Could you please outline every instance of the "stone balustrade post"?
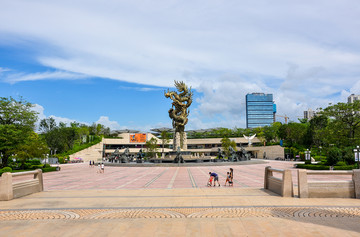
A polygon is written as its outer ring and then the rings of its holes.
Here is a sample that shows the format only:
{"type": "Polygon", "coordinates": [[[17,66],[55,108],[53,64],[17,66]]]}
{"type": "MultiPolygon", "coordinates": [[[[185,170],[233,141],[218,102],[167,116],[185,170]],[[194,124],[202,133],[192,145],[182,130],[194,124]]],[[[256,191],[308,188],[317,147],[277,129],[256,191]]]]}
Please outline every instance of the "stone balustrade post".
{"type": "Polygon", "coordinates": [[[36,179],[36,177],[39,181],[39,192],[43,191],[44,190],[43,185],[43,176],[42,171],[41,169],[37,169],[38,173],[34,174],[34,179],[36,179]]]}
{"type": "Polygon", "coordinates": [[[268,185],[269,180],[268,182],[269,175],[270,176],[272,176],[272,171],[270,171],[268,170],[272,167],[270,166],[266,166],[265,168],[264,183],[264,189],[268,189],[269,188],[268,185]]]}
{"type": "Polygon", "coordinates": [[[309,197],[308,186],[307,174],[307,170],[299,169],[298,172],[298,192],[299,198],[307,198],[309,197]]]}
{"type": "Polygon", "coordinates": [[[13,198],[13,193],[12,178],[12,174],[9,172],[5,172],[7,173],[3,173],[0,180],[0,201],[5,201],[12,200],[13,198]]]}
{"type": "Polygon", "coordinates": [[[292,177],[291,170],[284,170],[282,180],[282,196],[285,197],[292,197],[294,196],[293,187],[292,177]]]}
{"type": "Polygon", "coordinates": [[[353,176],[352,178],[354,183],[355,191],[355,198],[360,199],[360,169],[356,169],[354,170],[353,171],[353,176]]]}

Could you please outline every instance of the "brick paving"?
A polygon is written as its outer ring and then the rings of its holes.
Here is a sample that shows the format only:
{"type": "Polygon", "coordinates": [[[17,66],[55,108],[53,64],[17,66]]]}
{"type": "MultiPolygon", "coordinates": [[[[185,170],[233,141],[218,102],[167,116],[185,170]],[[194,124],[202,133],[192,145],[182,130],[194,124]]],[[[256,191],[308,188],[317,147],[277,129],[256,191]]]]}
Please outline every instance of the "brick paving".
{"type": "MultiPolygon", "coordinates": [[[[169,189],[186,188],[197,188],[206,186],[209,175],[209,171],[215,172],[219,175],[219,179],[222,186],[225,182],[227,173],[230,167],[234,169],[234,187],[254,187],[259,188],[263,187],[264,179],[264,171],[265,167],[270,165],[271,167],[281,169],[292,169],[293,179],[295,187],[297,180],[297,174],[294,168],[294,162],[274,161],[269,161],[263,164],[242,165],[220,166],[177,167],[105,167],[105,173],[98,173],[98,167],[90,168],[88,164],[80,164],[62,165],[60,172],[44,173],[44,186],[45,190],[73,190],[96,189],[150,189],[165,188],[169,189]]],[[[338,180],[351,179],[351,176],[309,176],[309,179],[326,180],[338,180]]],[[[274,173],[275,176],[279,174],[274,173]]]]}
{"type": "MultiPolygon", "coordinates": [[[[0,236],[171,236],[360,236],[360,199],[323,199],[315,198],[309,199],[285,198],[263,189],[264,168],[269,165],[278,169],[288,168],[292,169],[294,184],[296,184],[296,171],[293,167],[294,162],[270,161],[265,164],[243,165],[232,165],[234,172],[234,187],[224,187],[225,175],[231,166],[165,167],[105,167],[105,174],[97,173],[97,167],[91,168],[86,164],[63,165],[60,172],[44,173],[45,191],[9,201],[0,201],[0,236]],[[209,170],[220,174],[221,187],[205,187],[209,170]]],[[[309,178],[321,180],[331,178],[328,176],[315,176],[309,178]]],[[[332,180],[352,178],[335,176],[332,180]]]]}

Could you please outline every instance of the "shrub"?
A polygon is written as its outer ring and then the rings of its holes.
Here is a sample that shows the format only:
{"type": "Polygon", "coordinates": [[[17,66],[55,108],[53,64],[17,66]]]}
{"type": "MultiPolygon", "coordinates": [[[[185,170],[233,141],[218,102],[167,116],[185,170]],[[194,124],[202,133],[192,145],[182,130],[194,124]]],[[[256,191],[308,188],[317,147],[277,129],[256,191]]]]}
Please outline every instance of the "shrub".
{"type": "Polygon", "coordinates": [[[353,150],[347,149],[349,150],[346,150],[343,156],[344,163],[345,162],[347,163],[345,164],[352,165],[355,163],[354,154],[352,151],[353,150]]]}
{"type": "Polygon", "coordinates": [[[326,160],[326,156],[314,156],[313,159],[314,157],[315,161],[319,161],[326,160]]]}
{"type": "Polygon", "coordinates": [[[42,168],[42,172],[45,172],[43,173],[47,172],[56,171],[57,167],[49,167],[45,168],[42,168]]]}
{"type": "Polygon", "coordinates": [[[36,159],[34,159],[29,162],[33,165],[41,165],[41,164],[40,160],[36,159]]]}
{"type": "Polygon", "coordinates": [[[355,169],[355,166],[353,165],[348,165],[346,166],[334,166],[334,170],[351,170],[355,169]]]}
{"type": "Polygon", "coordinates": [[[346,166],[346,163],[344,161],[341,161],[337,162],[336,166],[346,166]]]}
{"type": "Polygon", "coordinates": [[[59,159],[59,163],[62,164],[66,163],[65,162],[65,161],[64,157],[60,157],[59,159]]]}
{"type": "Polygon", "coordinates": [[[5,173],[6,172],[12,172],[12,168],[8,167],[5,167],[1,170],[5,173]]]}
{"type": "Polygon", "coordinates": [[[0,177],[3,173],[8,172],[12,172],[12,168],[8,167],[3,167],[5,168],[0,169],[0,177]]]}
{"type": "Polygon", "coordinates": [[[341,158],[341,151],[337,148],[333,148],[329,150],[327,160],[327,165],[332,166],[334,166],[341,158]]]}
{"type": "Polygon", "coordinates": [[[33,165],[29,168],[32,169],[39,169],[43,168],[43,165],[41,164],[39,165],[33,165]]]}
{"type": "Polygon", "coordinates": [[[296,167],[299,168],[303,169],[318,170],[329,170],[329,166],[323,165],[303,164],[297,164],[296,167]]]}
{"type": "MultiPolygon", "coordinates": [[[[327,165],[311,164],[297,164],[296,167],[301,169],[318,170],[329,170],[330,168],[331,167],[327,165]]],[[[350,170],[355,169],[355,166],[353,165],[346,165],[344,166],[334,166],[334,170],[350,170]]]]}

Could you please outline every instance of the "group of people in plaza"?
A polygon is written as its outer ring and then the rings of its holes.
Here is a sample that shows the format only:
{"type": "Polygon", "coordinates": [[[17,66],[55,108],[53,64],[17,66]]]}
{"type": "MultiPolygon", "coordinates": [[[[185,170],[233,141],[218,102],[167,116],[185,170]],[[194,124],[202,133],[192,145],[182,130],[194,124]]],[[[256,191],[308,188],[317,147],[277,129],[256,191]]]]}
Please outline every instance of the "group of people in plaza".
{"type": "MultiPolygon", "coordinates": [[[[219,182],[219,175],[214,172],[209,172],[210,177],[209,178],[207,186],[213,186],[215,187],[217,181],[218,186],[221,186],[219,182]]],[[[231,167],[230,170],[226,175],[226,180],[224,185],[225,187],[227,183],[229,186],[233,186],[233,170],[231,167]]]]}
{"type": "Polygon", "coordinates": [[[90,159],[89,163],[89,167],[93,167],[91,168],[95,167],[95,164],[94,159],[92,162],[90,159]]]}
{"type": "MultiPolygon", "coordinates": [[[[98,164],[98,168],[97,173],[104,173],[104,163],[96,163],[98,164]]],[[[89,167],[93,167],[91,168],[95,167],[95,162],[93,161],[89,161],[89,167]]]]}

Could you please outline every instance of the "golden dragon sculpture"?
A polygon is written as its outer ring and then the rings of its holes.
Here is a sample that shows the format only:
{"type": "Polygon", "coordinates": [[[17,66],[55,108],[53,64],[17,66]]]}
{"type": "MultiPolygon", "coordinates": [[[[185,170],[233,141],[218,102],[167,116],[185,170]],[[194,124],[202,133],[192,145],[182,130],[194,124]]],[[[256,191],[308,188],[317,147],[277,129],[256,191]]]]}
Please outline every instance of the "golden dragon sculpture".
{"type": "Polygon", "coordinates": [[[175,130],[175,132],[184,132],[185,126],[187,124],[188,120],[188,116],[190,112],[190,110],[188,109],[192,102],[192,98],[193,92],[192,94],[191,88],[189,89],[184,82],[180,82],[174,81],[175,82],[175,86],[177,89],[179,93],[178,93],[174,91],[170,91],[164,92],[164,94],[166,98],[170,98],[173,102],[172,103],[172,108],[168,111],[169,113],[169,117],[173,120],[172,123],[173,127],[175,130]]]}

